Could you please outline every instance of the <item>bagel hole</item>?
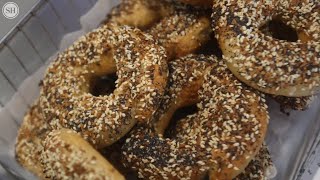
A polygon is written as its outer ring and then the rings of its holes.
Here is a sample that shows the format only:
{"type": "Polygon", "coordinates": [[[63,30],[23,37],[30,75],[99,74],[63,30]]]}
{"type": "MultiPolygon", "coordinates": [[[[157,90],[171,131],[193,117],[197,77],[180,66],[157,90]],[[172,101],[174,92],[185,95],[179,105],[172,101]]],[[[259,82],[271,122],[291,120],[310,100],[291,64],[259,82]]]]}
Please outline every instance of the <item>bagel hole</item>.
{"type": "Polygon", "coordinates": [[[209,173],[206,173],[204,177],[203,176],[202,180],[210,180],[210,178],[209,173]]]}
{"type": "Polygon", "coordinates": [[[122,150],[121,150],[126,140],[126,139],[130,136],[126,135],[125,136],[121,138],[116,142],[100,150],[100,152],[104,158],[106,158],[121,174],[125,176],[125,179],[136,180],[138,179],[138,176],[136,172],[134,172],[134,170],[129,167],[126,167],[123,162],[123,158],[122,150]]]}
{"type": "Polygon", "coordinates": [[[90,93],[94,96],[104,96],[112,94],[116,88],[116,84],[117,76],[115,72],[114,74],[113,74],[102,76],[93,77],[91,80],[90,85],[90,93]]]}
{"type": "Polygon", "coordinates": [[[298,41],[298,35],[297,31],[293,28],[289,26],[280,20],[276,19],[270,21],[261,27],[260,30],[265,34],[279,40],[283,40],[291,42],[295,42],[298,41]]]}
{"type": "Polygon", "coordinates": [[[171,138],[175,135],[177,123],[181,120],[185,118],[189,115],[195,114],[198,110],[197,105],[195,104],[192,105],[180,108],[177,110],[176,110],[171,119],[170,122],[163,135],[166,138],[171,138]]]}
{"type": "Polygon", "coordinates": [[[222,58],[222,52],[217,40],[218,39],[216,39],[214,34],[213,34],[209,37],[211,37],[210,40],[209,40],[199,48],[196,52],[196,54],[212,55],[216,55],[217,57],[222,58]]]}

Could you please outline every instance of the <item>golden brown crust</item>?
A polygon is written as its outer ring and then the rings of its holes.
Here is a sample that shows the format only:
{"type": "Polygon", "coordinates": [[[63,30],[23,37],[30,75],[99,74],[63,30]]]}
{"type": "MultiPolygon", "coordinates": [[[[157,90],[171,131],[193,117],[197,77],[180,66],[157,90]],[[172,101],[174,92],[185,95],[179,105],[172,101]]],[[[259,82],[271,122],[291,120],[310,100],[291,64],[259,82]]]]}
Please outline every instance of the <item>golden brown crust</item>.
{"type": "Polygon", "coordinates": [[[53,129],[68,128],[72,129],[78,132],[87,140],[97,148],[101,148],[111,144],[116,141],[128,132],[137,121],[143,121],[149,118],[159,105],[159,100],[163,95],[167,77],[167,61],[164,49],[156,44],[151,36],[143,33],[139,30],[125,26],[121,27],[112,24],[108,24],[93,31],[82,37],[56,59],[47,69],[41,90],[40,101],[44,115],[53,129]],[[96,77],[112,74],[116,72],[118,78],[116,82],[116,88],[112,94],[105,96],[93,96],[90,92],[90,80],[96,77]]]}
{"type": "Polygon", "coordinates": [[[210,21],[207,15],[200,13],[196,11],[192,12],[182,11],[178,11],[171,16],[163,18],[159,23],[153,26],[148,32],[155,37],[159,42],[166,50],[169,58],[172,59],[185,56],[186,55],[194,52],[209,40],[212,33],[210,21]]]}
{"type": "Polygon", "coordinates": [[[62,129],[50,132],[44,142],[44,150],[41,156],[41,162],[44,167],[46,176],[51,179],[64,180],[70,179],[81,180],[93,179],[118,180],[124,179],[124,177],[102,156],[88,143],[78,134],[72,130],[62,129]]]}
{"type": "Polygon", "coordinates": [[[205,71],[209,66],[215,62],[213,56],[197,55],[191,54],[186,56],[169,62],[168,64],[169,72],[168,85],[167,89],[163,98],[159,109],[158,109],[153,117],[152,122],[156,132],[163,134],[176,110],[180,108],[192,105],[198,103],[199,99],[198,92],[203,82],[203,76],[205,71]]]}
{"type": "Polygon", "coordinates": [[[214,29],[222,50],[229,69],[242,81],[251,86],[259,90],[269,94],[297,97],[311,95],[317,92],[320,87],[320,63],[320,2],[311,0],[298,0],[294,1],[280,0],[263,0],[259,1],[255,0],[245,0],[235,1],[224,0],[220,1],[214,1],[213,10],[213,19],[214,29]],[[274,17],[276,17],[289,26],[295,28],[299,36],[297,42],[291,42],[275,39],[263,33],[258,29],[274,17]]]}
{"type": "Polygon", "coordinates": [[[149,28],[157,22],[162,18],[169,15],[173,10],[172,5],[168,2],[163,0],[159,1],[149,0],[122,0],[120,4],[112,9],[110,13],[107,16],[106,20],[102,24],[112,23],[116,23],[122,25],[127,25],[139,28],[140,29],[145,29],[149,28]]]}
{"type": "Polygon", "coordinates": [[[199,97],[200,101],[197,105],[198,109],[197,113],[188,116],[177,123],[177,134],[170,139],[164,138],[147,126],[139,126],[133,130],[123,147],[123,153],[127,166],[131,167],[136,170],[141,178],[155,179],[160,178],[167,179],[199,179],[208,174],[211,179],[232,179],[242,172],[259,150],[263,142],[269,118],[265,101],[263,95],[257,94],[251,89],[241,83],[227,70],[226,65],[216,60],[215,65],[213,65],[205,72],[203,84],[199,92],[199,97]]]}
{"type": "Polygon", "coordinates": [[[212,32],[209,16],[207,9],[191,7],[175,1],[167,0],[160,1],[148,0],[124,0],[121,4],[113,9],[104,23],[113,22],[122,25],[128,25],[140,28],[148,32],[166,49],[169,60],[192,53],[209,40],[212,32]]]}
{"type": "Polygon", "coordinates": [[[41,112],[38,101],[31,107],[31,108],[25,116],[18,133],[15,150],[16,159],[22,166],[36,175],[42,179],[46,179],[43,173],[43,169],[40,162],[40,155],[43,148],[41,141],[45,138],[49,131],[49,127],[46,122],[43,118],[41,112]]]}

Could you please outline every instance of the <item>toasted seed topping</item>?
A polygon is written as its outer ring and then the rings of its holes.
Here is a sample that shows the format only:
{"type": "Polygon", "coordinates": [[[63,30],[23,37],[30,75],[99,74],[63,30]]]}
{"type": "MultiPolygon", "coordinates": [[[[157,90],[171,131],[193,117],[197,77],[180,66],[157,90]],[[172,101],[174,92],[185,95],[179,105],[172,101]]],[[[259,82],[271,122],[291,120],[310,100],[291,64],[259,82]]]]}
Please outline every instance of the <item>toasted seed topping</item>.
{"type": "Polygon", "coordinates": [[[88,179],[115,180],[121,180],[125,178],[105,159],[89,144],[78,134],[74,131],[65,129],[60,130],[55,130],[49,133],[43,143],[44,145],[44,149],[41,155],[41,162],[44,168],[44,172],[47,178],[52,179],[66,180],[71,179],[87,180],[88,179]]]}
{"type": "MultiPolygon", "coordinates": [[[[151,179],[164,178],[188,179],[191,178],[198,179],[211,171],[209,175],[219,179],[229,179],[234,178],[236,172],[245,167],[255,155],[261,146],[265,135],[269,116],[267,111],[264,96],[254,92],[254,91],[241,83],[228,71],[225,65],[215,59],[215,63],[206,71],[201,89],[199,91],[199,97],[200,101],[197,105],[198,109],[197,113],[190,115],[178,122],[176,135],[171,138],[164,138],[146,125],[142,125],[133,130],[123,147],[123,153],[127,165],[138,171],[139,177],[151,179]]],[[[178,72],[183,77],[183,72],[178,72]]]]}
{"type": "Polygon", "coordinates": [[[198,103],[199,101],[198,92],[201,87],[203,81],[205,70],[211,66],[215,61],[214,56],[197,55],[191,54],[186,56],[169,62],[168,64],[169,70],[169,74],[168,83],[166,91],[159,108],[156,112],[152,119],[153,125],[158,133],[163,134],[169,123],[174,112],[178,109],[182,107],[198,103]]]}
{"type": "Polygon", "coordinates": [[[174,9],[172,4],[165,1],[143,0],[122,0],[118,6],[115,6],[107,16],[107,17],[102,24],[106,24],[111,22],[116,23],[122,25],[128,25],[136,27],[142,29],[146,29],[150,27],[157,22],[162,18],[172,13],[174,9]]]}
{"type": "Polygon", "coordinates": [[[41,141],[46,137],[49,132],[50,128],[46,122],[43,118],[39,104],[38,99],[35,103],[27,113],[24,118],[18,133],[15,150],[16,154],[16,158],[19,163],[24,167],[39,177],[44,178],[42,166],[40,162],[40,155],[43,149],[41,141]]]}
{"type": "Polygon", "coordinates": [[[166,50],[170,59],[175,58],[182,57],[188,54],[192,53],[209,40],[212,32],[209,18],[208,17],[205,12],[201,11],[194,10],[192,11],[177,11],[170,16],[164,18],[157,24],[152,27],[148,32],[156,38],[159,42],[166,50]]]}
{"type": "Polygon", "coordinates": [[[146,35],[137,29],[130,28],[126,26],[120,27],[113,25],[107,25],[97,29],[82,37],[56,59],[48,68],[46,72],[41,91],[40,100],[44,115],[54,129],[67,128],[80,132],[82,136],[92,144],[100,148],[113,143],[127,133],[136,122],[148,119],[159,105],[159,100],[163,93],[166,85],[167,69],[165,52],[163,48],[157,45],[150,35],[146,35]],[[90,80],[98,76],[106,75],[116,73],[118,78],[116,82],[116,89],[110,95],[102,96],[93,96],[90,92],[90,80]]]}
{"type": "Polygon", "coordinates": [[[210,39],[212,31],[209,18],[209,13],[208,9],[198,7],[194,7],[172,0],[157,1],[151,0],[125,0],[116,7],[114,7],[104,23],[113,22],[122,25],[128,25],[140,28],[151,34],[159,43],[162,46],[166,49],[169,60],[184,56],[193,52],[210,39]]]}
{"type": "Polygon", "coordinates": [[[231,0],[214,1],[212,18],[213,20],[214,30],[223,52],[224,58],[228,63],[229,69],[243,82],[266,93],[287,96],[292,96],[296,97],[312,95],[319,90],[320,72],[320,1],[304,0],[291,1],[285,0],[265,0],[261,1],[253,0],[248,1],[244,0],[237,1],[231,0]],[[258,29],[270,20],[278,19],[296,30],[298,34],[298,42],[290,42],[276,39],[265,34],[258,29]]]}

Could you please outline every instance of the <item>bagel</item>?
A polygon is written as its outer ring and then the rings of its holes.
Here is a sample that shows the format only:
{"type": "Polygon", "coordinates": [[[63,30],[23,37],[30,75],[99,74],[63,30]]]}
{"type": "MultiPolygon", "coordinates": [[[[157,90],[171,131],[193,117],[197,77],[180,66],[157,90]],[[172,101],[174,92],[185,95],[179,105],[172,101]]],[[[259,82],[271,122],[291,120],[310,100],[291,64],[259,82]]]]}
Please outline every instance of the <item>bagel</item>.
{"type": "MultiPolygon", "coordinates": [[[[235,78],[227,69],[223,62],[218,62],[216,58],[212,58],[216,61],[205,71],[202,86],[198,92],[199,96],[199,100],[197,112],[177,122],[176,128],[177,134],[170,138],[165,138],[157,132],[148,124],[140,124],[133,129],[122,148],[125,166],[132,168],[137,171],[140,178],[155,179],[200,179],[204,177],[208,174],[210,179],[232,179],[242,172],[259,150],[262,145],[266,132],[269,117],[263,95],[258,94],[250,88],[244,85],[235,78]]],[[[181,77],[184,77],[190,69],[182,71],[177,70],[177,73],[181,73],[181,77]]]]}
{"type": "Polygon", "coordinates": [[[47,137],[44,141],[44,149],[41,155],[41,162],[44,168],[44,172],[47,178],[54,179],[83,179],[81,180],[92,179],[121,180],[125,178],[102,156],[87,142],[79,135],[72,130],[64,129],[59,130],[55,130],[49,133],[47,137]]]}
{"type": "Polygon", "coordinates": [[[320,70],[320,5],[319,1],[300,0],[292,1],[256,1],[252,0],[248,1],[242,0],[238,1],[221,0],[223,1],[214,1],[212,18],[215,33],[228,66],[235,76],[248,85],[263,92],[270,94],[294,97],[308,96],[319,92],[320,70]],[[291,42],[274,38],[264,34],[259,28],[272,20],[278,20],[295,29],[297,33],[297,42],[291,42]]]}
{"type": "Polygon", "coordinates": [[[42,166],[40,162],[40,157],[43,147],[41,142],[46,136],[49,132],[49,126],[43,118],[39,105],[37,100],[28,112],[27,112],[19,129],[16,142],[15,149],[15,155],[17,160],[24,168],[28,170],[42,179],[45,179],[42,166]]]}
{"type": "MultiPolygon", "coordinates": [[[[266,145],[263,145],[260,149],[258,153],[250,162],[243,172],[237,176],[232,180],[265,180],[273,178],[276,174],[276,169],[271,159],[271,157],[268,149],[266,145]]],[[[121,155],[121,147],[123,143],[118,144],[118,142],[108,147],[107,151],[103,151],[104,156],[107,156],[108,161],[111,158],[113,166],[115,164],[118,170],[120,169],[122,174],[126,176],[126,178],[131,179],[138,179],[137,175],[133,172],[132,173],[130,167],[124,168],[123,165],[119,160],[122,156],[121,155]],[[114,147],[111,147],[115,145],[118,145],[114,147]],[[115,157],[110,157],[110,156],[114,156],[115,157]]]]}
{"type": "Polygon", "coordinates": [[[114,23],[122,25],[127,25],[139,28],[140,29],[145,29],[149,28],[156,22],[160,21],[164,17],[169,15],[173,10],[172,5],[166,1],[143,0],[122,0],[120,4],[111,9],[110,13],[108,14],[106,18],[101,24],[114,23]]]}
{"type": "Polygon", "coordinates": [[[162,135],[169,124],[175,112],[180,108],[190,106],[199,102],[198,92],[201,87],[203,82],[204,74],[205,70],[210,67],[210,64],[214,64],[215,60],[214,56],[197,55],[191,54],[184,57],[168,62],[169,71],[168,86],[166,90],[165,94],[162,100],[160,107],[156,112],[152,119],[152,126],[154,127],[155,131],[162,135]]]}
{"type": "Polygon", "coordinates": [[[107,17],[103,24],[112,23],[116,23],[122,25],[127,25],[139,28],[149,33],[166,49],[169,60],[184,56],[194,52],[211,38],[212,30],[209,17],[206,9],[195,8],[173,1],[134,0],[125,0],[120,4],[112,9],[110,14],[107,17]]]}
{"type": "Polygon", "coordinates": [[[134,126],[137,121],[144,121],[150,117],[159,106],[159,100],[163,95],[167,80],[167,70],[166,57],[164,49],[156,44],[150,35],[143,33],[139,30],[125,26],[121,27],[112,24],[108,24],[97,29],[82,37],[50,64],[46,72],[41,89],[40,99],[43,115],[53,129],[67,128],[78,132],[96,148],[101,148],[111,144],[116,141],[124,135],[134,126]],[[95,80],[102,76],[111,75],[115,73],[118,78],[115,83],[116,88],[111,94],[107,95],[94,96],[91,91],[94,86],[95,80]]]}
{"type": "Polygon", "coordinates": [[[192,13],[184,11],[179,11],[174,14],[161,20],[160,22],[151,28],[148,32],[166,49],[169,59],[172,59],[184,56],[194,52],[207,42],[210,38],[212,32],[209,18],[201,13],[192,13]]]}

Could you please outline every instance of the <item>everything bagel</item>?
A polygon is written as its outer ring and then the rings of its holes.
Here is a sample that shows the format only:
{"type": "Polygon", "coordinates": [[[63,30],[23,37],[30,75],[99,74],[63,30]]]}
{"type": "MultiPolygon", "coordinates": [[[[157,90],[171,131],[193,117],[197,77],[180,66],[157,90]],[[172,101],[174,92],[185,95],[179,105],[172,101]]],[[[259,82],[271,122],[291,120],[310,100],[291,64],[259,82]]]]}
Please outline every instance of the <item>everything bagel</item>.
{"type": "Polygon", "coordinates": [[[25,116],[20,128],[18,132],[15,149],[15,153],[17,161],[24,167],[31,172],[41,178],[45,180],[45,176],[43,173],[43,168],[40,161],[41,153],[43,149],[42,142],[50,131],[50,129],[47,123],[44,119],[41,113],[41,108],[40,110],[38,99],[25,116]]]}
{"type": "Polygon", "coordinates": [[[164,134],[165,129],[167,128],[174,113],[180,108],[188,106],[195,104],[199,102],[199,97],[198,92],[202,85],[204,78],[204,73],[206,69],[210,67],[215,61],[214,56],[197,55],[191,54],[186,56],[169,62],[168,64],[169,70],[168,87],[162,100],[160,107],[156,112],[152,119],[152,125],[159,134],[164,134]]]}
{"type": "MultiPolygon", "coordinates": [[[[263,142],[269,118],[264,98],[240,82],[229,72],[224,64],[213,58],[214,62],[207,70],[204,76],[202,85],[199,91],[199,100],[197,112],[179,121],[176,126],[177,134],[169,139],[164,137],[147,124],[138,126],[131,132],[129,137],[123,147],[123,154],[126,165],[137,171],[140,178],[155,179],[200,179],[204,177],[208,174],[211,179],[232,179],[242,172],[259,150],[263,142]]],[[[185,77],[184,73],[189,74],[187,72],[177,69],[177,73],[181,73],[181,77],[185,77]]]]}
{"type": "Polygon", "coordinates": [[[318,92],[320,83],[320,2],[309,0],[252,0],[248,1],[242,0],[224,0],[220,1],[214,1],[212,18],[213,17],[214,30],[222,50],[229,69],[242,81],[251,86],[265,93],[286,96],[296,97],[312,95],[318,92]],[[271,20],[279,20],[296,30],[298,38],[297,42],[291,42],[277,39],[266,35],[258,29],[271,20]]]}
{"type": "Polygon", "coordinates": [[[44,141],[44,149],[41,155],[41,162],[44,168],[44,172],[47,178],[54,179],[78,179],[82,180],[93,179],[118,180],[122,180],[125,178],[105,159],[87,142],[79,135],[73,131],[65,129],[61,129],[50,132],[44,141]]]}
{"type": "Polygon", "coordinates": [[[139,28],[149,33],[154,36],[154,39],[158,41],[160,45],[166,49],[169,60],[184,56],[188,54],[192,53],[209,40],[212,33],[212,30],[209,17],[209,12],[205,9],[197,8],[174,1],[135,0],[123,0],[117,7],[113,8],[111,12],[103,23],[103,24],[112,23],[116,23],[122,25],[127,25],[139,28]],[[142,14],[144,18],[140,18],[142,14]]]}
{"type": "Polygon", "coordinates": [[[207,16],[200,13],[192,13],[185,11],[177,11],[177,12],[168,17],[163,18],[160,22],[156,24],[151,28],[147,32],[151,34],[159,43],[161,45],[166,49],[169,59],[172,59],[184,56],[194,52],[207,42],[209,40],[212,33],[210,22],[207,16]]]}
{"type": "Polygon", "coordinates": [[[106,18],[101,24],[114,23],[122,25],[127,25],[139,28],[140,29],[146,29],[151,27],[154,23],[158,21],[162,18],[172,13],[173,9],[171,4],[165,1],[143,0],[122,0],[122,2],[117,6],[113,8],[106,18]]]}
{"type": "Polygon", "coordinates": [[[78,132],[87,140],[97,148],[101,148],[111,144],[116,141],[124,135],[135,125],[136,121],[143,121],[149,118],[158,106],[166,85],[167,72],[166,57],[164,49],[156,44],[150,35],[143,34],[140,30],[124,26],[120,27],[116,25],[110,24],[99,28],[88,34],[82,37],[56,59],[48,68],[46,72],[41,90],[40,99],[43,115],[53,129],[68,128],[78,132]],[[97,77],[113,74],[117,74],[116,87],[112,94],[101,96],[94,96],[91,92],[92,84],[97,77]]]}

